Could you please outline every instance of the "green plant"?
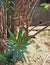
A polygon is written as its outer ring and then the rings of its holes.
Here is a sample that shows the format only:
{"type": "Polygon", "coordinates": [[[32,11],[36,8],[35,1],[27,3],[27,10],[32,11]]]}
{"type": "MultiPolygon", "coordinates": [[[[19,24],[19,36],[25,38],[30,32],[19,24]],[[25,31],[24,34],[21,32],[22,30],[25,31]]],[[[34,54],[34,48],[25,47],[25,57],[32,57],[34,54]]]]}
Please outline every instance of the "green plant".
{"type": "Polygon", "coordinates": [[[48,10],[50,6],[50,4],[46,3],[41,3],[40,6],[44,8],[46,10],[48,10]]]}
{"type": "Polygon", "coordinates": [[[19,31],[17,40],[16,38],[12,32],[11,32],[9,28],[8,30],[10,37],[10,39],[5,40],[7,41],[7,45],[5,51],[1,54],[0,55],[0,61],[4,63],[4,65],[11,65],[11,63],[14,64],[18,61],[16,60],[21,60],[23,63],[25,61],[26,63],[25,55],[24,57],[24,52],[29,53],[26,51],[27,47],[30,43],[26,42],[32,37],[28,35],[24,37],[23,36],[23,30],[21,28],[19,31]]]}

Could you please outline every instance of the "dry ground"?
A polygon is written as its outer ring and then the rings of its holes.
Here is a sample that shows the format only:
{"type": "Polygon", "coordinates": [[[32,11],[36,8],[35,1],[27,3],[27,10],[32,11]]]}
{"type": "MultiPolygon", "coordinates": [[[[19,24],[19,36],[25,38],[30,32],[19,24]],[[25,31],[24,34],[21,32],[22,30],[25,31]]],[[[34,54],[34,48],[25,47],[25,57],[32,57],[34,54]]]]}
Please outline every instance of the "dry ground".
{"type": "Polygon", "coordinates": [[[43,31],[38,34],[34,40],[32,37],[31,41],[31,45],[28,46],[27,49],[29,53],[30,54],[23,53],[25,54],[26,60],[28,62],[24,63],[26,62],[22,63],[21,61],[15,64],[17,65],[50,65],[50,58],[49,56],[45,64],[44,61],[46,60],[46,59],[49,54],[50,56],[50,31],[46,30],[47,31],[43,31]],[[43,63],[44,63],[44,64],[43,64],[43,63]]]}

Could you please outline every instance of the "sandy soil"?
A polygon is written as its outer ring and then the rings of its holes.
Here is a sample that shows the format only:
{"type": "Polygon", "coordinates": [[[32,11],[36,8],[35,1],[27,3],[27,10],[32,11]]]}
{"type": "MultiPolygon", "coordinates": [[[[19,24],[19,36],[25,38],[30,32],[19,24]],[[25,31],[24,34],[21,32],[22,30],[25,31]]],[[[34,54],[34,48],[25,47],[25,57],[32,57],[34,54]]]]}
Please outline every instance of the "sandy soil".
{"type": "Polygon", "coordinates": [[[28,62],[24,63],[26,62],[22,63],[21,61],[15,64],[18,65],[50,65],[50,57],[49,58],[48,55],[50,56],[50,35],[50,31],[46,30],[47,31],[43,31],[38,34],[35,39],[33,37],[31,40],[31,45],[28,46],[27,49],[29,53],[29,54],[24,53],[26,58],[26,61],[28,62]],[[45,59],[46,61],[44,64],[45,59]],[[47,58],[48,56],[48,59],[45,58],[47,58]]]}

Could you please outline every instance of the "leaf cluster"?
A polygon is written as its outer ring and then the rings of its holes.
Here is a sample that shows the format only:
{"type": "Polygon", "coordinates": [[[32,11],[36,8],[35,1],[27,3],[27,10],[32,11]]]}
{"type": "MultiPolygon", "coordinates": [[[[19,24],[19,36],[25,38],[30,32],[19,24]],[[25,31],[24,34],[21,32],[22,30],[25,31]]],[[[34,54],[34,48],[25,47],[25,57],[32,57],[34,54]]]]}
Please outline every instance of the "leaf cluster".
{"type": "Polygon", "coordinates": [[[18,34],[18,38],[17,39],[13,33],[12,33],[10,29],[8,29],[9,35],[10,35],[10,39],[5,40],[7,41],[7,43],[6,50],[2,53],[4,54],[0,54],[0,61],[4,63],[4,65],[11,65],[11,63],[14,64],[19,60],[21,60],[23,63],[25,61],[26,63],[25,55],[24,57],[24,52],[28,53],[27,48],[28,45],[30,45],[30,43],[26,42],[32,37],[28,35],[24,37],[23,36],[23,31],[24,30],[20,29],[18,34]]]}
{"type": "Polygon", "coordinates": [[[50,6],[50,4],[46,3],[41,3],[40,6],[44,8],[46,10],[48,10],[50,6]]]}

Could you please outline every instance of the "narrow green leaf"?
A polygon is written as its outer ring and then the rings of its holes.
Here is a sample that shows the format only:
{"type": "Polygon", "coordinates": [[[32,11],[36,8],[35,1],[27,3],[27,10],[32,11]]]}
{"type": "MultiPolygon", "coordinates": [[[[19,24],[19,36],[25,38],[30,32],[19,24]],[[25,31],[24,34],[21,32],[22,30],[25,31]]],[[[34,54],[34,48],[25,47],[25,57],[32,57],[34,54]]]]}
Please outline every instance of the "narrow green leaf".
{"type": "Polygon", "coordinates": [[[15,63],[17,60],[17,53],[14,53],[12,61],[15,63]]]}
{"type": "Polygon", "coordinates": [[[31,44],[32,43],[27,43],[27,42],[23,44],[23,46],[27,46],[31,44]]]}
{"type": "Polygon", "coordinates": [[[25,61],[26,63],[26,60],[24,55],[20,50],[19,55],[19,57],[22,61],[23,63],[25,61]]]}
{"type": "Polygon", "coordinates": [[[22,37],[23,29],[20,29],[18,35],[18,39],[21,39],[22,37]]]}
{"type": "Polygon", "coordinates": [[[21,46],[21,48],[20,48],[22,51],[27,49],[27,47],[25,46],[21,46]]]}
{"type": "Polygon", "coordinates": [[[12,1],[11,2],[14,6],[14,1],[12,1]]]}
{"type": "Polygon", "coordinates": [[[8,29],[8,32],[12,40],[14,40],[14,42],[17,42],[16,38],[12,32],[11,33],[10,29],[8,29]]]}
{"type": "Polygon", "coordinates": [[[19,29],[18,37],[17,40],[17,44],[20,45],[22,41],[22,37],[23,29],[19,29]]]}
{"type": "Polygon", "coordinates": [[[25,36],[22,41],[22,43],[26,43],[31,37],[32,36],[25,36]]]}

